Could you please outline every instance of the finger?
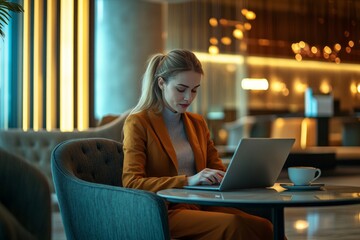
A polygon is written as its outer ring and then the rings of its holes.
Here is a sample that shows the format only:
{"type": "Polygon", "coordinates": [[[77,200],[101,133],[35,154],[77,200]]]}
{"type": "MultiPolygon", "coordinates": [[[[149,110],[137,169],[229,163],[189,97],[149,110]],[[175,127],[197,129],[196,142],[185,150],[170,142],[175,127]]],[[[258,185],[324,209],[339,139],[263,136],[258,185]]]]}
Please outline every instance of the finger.
{"type": "Polygon", "coordinates": [[[217,172],[212,172],[211,175],[211,179],[213,183],[216,182],[214,183],[218,183],[222,181],[223,177],[223,175],[221,173],[217,172]]]}
{"type": "Polygon", "coordinates": [[[219,175],[215,175],[215,176],[217,183],[220,183],[222,181],[223,177],[224,176],[219,175]]]}
{"type": "Polygon", "coordinates": [[[216,175],[212,175],[208,178],[212,185],[213,184],[218,184],[220,182],[218,178],[217,179],[216,175]]]}
{"type": "Polygon", "coordinates": [[[222,176],[226,173],[225,172],[220,170],[214,169],[209,169],[210,172],[215,173],[218,175],[222,176]]]}

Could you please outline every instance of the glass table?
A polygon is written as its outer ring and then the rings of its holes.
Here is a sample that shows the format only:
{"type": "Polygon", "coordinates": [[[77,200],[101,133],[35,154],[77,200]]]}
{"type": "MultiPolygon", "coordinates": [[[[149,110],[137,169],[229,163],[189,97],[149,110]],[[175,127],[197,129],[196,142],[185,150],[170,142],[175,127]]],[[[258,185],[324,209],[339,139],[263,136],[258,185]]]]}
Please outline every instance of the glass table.
{"type": "Polygon", "coordinates": [[[169,202],[178,203],[184,203],[219,206],[225,206],[241,208],[242,207],[251,207],[271,209],[272,221],[274,228],[274,239],[279,239],[283,240],[285,235],[284,216],[284,207],[299,207],[322,206],[333,206],[355,204],[360,204],[360,187],[325,185],[326,186],[298,189],[285,189],[278,183],[270,188],[264,188],[244,189],[240,190],[223,192],[198,190],[180,189],[168,189],[157,192],[158,195],[169,202]]]}

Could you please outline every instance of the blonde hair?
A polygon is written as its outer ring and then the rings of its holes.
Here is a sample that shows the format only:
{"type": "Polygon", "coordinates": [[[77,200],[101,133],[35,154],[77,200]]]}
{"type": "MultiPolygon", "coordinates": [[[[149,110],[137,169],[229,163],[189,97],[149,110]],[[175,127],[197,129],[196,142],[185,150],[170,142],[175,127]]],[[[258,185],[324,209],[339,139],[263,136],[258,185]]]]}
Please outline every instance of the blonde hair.
{"type": "Polygon", "coordinates": [[[161,90],[158,85],[158,79],[159,77],[163,78],[166,83],[170,78],[181,72],[190,71],[194,71],[203,75],[204,73],[200,62],[195,55],[195,54],[190,51],[186,50],[173,50],[166,54],[155,54],[148,60],[148,64],[142,80],[142,90],[140,98],[137,104],[131,112],[131,114],[139,112],[143,110],[152,110],[156,112],[161,112],[163,108],[163,103],[162,94],[161,90]]]}

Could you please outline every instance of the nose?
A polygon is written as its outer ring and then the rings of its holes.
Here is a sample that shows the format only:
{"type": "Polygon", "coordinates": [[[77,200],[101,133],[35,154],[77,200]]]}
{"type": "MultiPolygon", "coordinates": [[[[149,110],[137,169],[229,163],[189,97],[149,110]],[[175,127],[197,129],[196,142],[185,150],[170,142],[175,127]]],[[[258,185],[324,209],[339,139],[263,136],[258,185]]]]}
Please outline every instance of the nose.
{"type": "Polygon", "coordinates": [[[184,95],[184,99],[185,101],[189,101],[191,97],[191,92],[190,91],[186,91],[184,95]]]}

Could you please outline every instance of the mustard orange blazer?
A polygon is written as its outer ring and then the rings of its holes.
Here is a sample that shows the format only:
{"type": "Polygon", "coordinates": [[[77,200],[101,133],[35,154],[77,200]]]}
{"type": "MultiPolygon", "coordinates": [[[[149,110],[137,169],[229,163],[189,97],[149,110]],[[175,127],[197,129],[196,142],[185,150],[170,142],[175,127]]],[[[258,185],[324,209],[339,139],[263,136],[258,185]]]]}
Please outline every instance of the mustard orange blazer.
{"type": "MultiPolygon", "coordinates": [[[[122,179],[124,187],[140,189],[156,192],[163,189],[172,188],[181,188],[188,183],[186,175],[178,175],[178,164],[175,151],[173,146],[161,113],[158,114],[152,111],[143,111],[139,113],[129,115],[126,120],[124,126],[124,156],[123,175],[122,179]]],[[[182,116],[188,139],[193,151],[197,173],[205,168],[219,169],[224,171],[225,168],[211,139],[207,124],[201,115],[187,112],[181,115],[182,116]]]]}

